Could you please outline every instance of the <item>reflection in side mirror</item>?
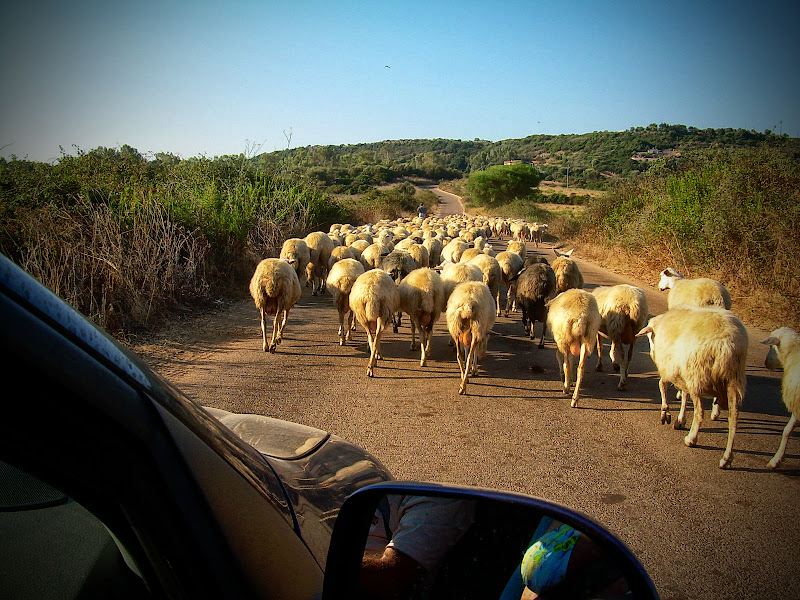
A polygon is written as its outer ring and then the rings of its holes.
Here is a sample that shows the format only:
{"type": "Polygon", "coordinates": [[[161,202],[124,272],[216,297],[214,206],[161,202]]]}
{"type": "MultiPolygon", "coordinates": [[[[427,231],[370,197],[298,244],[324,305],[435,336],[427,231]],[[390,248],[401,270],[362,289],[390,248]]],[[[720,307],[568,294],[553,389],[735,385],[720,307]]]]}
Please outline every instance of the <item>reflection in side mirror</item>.
{"type": "Polygon", "coordinates": [[[567,598],[644,599],[657,598],[654,586],[636,558],[616,537],[587,517],[558,505],[527,496],[470,488],[392,482],[367,487],[352,495],[343,506],[335,525],[327,563],[323,598],[404,599],[477,598],[499,600],[567,598]]]}

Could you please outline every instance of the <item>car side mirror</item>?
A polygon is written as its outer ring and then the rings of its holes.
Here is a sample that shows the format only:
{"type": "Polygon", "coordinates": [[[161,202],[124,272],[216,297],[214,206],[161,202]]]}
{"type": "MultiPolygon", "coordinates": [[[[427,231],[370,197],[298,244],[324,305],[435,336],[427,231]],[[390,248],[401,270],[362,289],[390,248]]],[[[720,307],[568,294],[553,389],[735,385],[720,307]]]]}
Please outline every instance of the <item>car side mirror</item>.
{"type": "Polygon", "coordinates": [[[467,487],[392,481],[365,487],[352,494],[342,507],[334,527],[325,572],[322,600],[346,598],[475,598],[501,600],[536,598],[559,598],[658,599],[655,587],[639,561],[619,539],[587,516],[557,504],[521,494],[467,487]]]}

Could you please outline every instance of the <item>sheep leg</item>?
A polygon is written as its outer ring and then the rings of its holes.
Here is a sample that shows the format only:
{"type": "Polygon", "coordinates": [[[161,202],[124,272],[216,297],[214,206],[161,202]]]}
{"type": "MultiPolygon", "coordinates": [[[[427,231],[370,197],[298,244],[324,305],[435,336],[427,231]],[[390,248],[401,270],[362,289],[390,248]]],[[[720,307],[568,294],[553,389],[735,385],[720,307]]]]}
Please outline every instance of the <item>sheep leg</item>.
{"type": "Polygon", "coordinates": [[[738,409],[739,409],[735,384],[730,384],[725,392],[728,397],[723,400],[727,400],[728,408],[728,437],[725,451],[718,467],[722,469],[729,467],[732,461],[732,449],[738,421],[738,409]]]}
{"type": "Polygon", "coordinates": [[[455,343],[458,363],[462,380],[463,381],[465,370],[465,365],[464,367],[465,359],[465,353],[463,345],[457,340],[455,340],[455,343]]]}
{"type": "Polygon", "coordinates": [[[797,424],[797,418],[793,413],[783,431],[780,444],[774,456],[768,463],[768,468],[775,469],[780,465],[784,458],[785,453],[789,436],[791,435],[797,424]]]}
{"type": "Polygon", "coordinates": [[[620,381],[618,385],[618,390],[621,391],[627,390],[629,367],[632,359],[635,342],[635,337],[634,342],[628,346],[627,353],[625,350],[623,344],[623,361],[620,373],[620,381]]]}
{"type": "Polygon", "coordinates": [[[371,331],[369,323],[363,325],[367,335],[370,357],[368,361],[367,374],[368,378],[373,376],[372,358],[374,353],[374,335],[371,331]]]}
{"type": "Polygon", "coordinates": [[[532,340],[534,339],[533,330],[533,321],[529,322],[527,316],[527,312],[524,303],[521,308],[522,316],[521,318],[523,327],[525,332],[532,340]]]}
{"type": "Polygon", "coordinates": [[[371,335],[371,352],[367,370],[368,377],[374,377],[374,368],[377,361],[380,357],[380,337],[384,326],[382,318],[378,318],[376,329],[374,336],[371,335]]]}
{"type": "Polygon", "coordinates": [[[285,309],[279,306],[279,310],[276,316],[276,322],[278,322],[278,316],[282,315],[279,325],[277,335],[275,339],[275,344],[276,346],[282,342],[283,338],[283,332],[288,320],[289,309],[285,309]]]}
{"type": "MultiPolygon", "coordinates": [[[[684,442],[687,447],[694,447],[696,444],[700,426],[702,422],[704,415],[701,396],[700,396],[695,393],[690,393],[693,404],[693,419],[689,433],[684,438],[684,442]]],[[[684,391],[682,402],[687,394],[684,391]]],[[[733,441],[729,437],[729,442],[733,441]]]]}
{"type": "Polygon", "coordinates": [[[585,364],[588,354],[588,344],[584,342],[581,346],[580,357],[577,369],[577,371],[575,387],[571,403],[571,407],[573,408],[577,407],[578,399],[582,382],[583,380],[585,369],[585,364]]]}
{"type": "Polygon", "coordinates": [[[280,310],[276,312],[273,322],[273,327],[271,339],[268,350],[271,353],[275,353],[277,345],[276,341],[279,327],[279,319],[281,312],[280,310]]]}
{"type": "Polygon", "coordinates": [[[339,314],[339,326],[338,333],[340,340],[340,345],[343,346],[345,345],[345,339],[347,334],[348,336],[349,330],[346,335],[346,315],[340,311],[339,314]]]}
{"type": "Polygon", "coordinates": [[[266,332],[266,315],[264,309],[260,309],[260,313],[261,317],[260,323],[262,334],[262,348],[264,352],[268,351],[267,337],[266,332]]]}
{"type": "Polygon", "coordinates": [[[420,336],[421,340],[420,344],[421,350],[421,355],[420,366],[425,367],[427,364],[427,356],[429,349],[430,344],[430,340],[432,332],[425,327],[420,327],[420,336]]]}
{"type": "Polygon", "coordinates": [[[564,354],[559,350],[557,350],[557,358],[559,365],[559,369],[562,375],[563,391],[565,395],[569,395],[571,366],[568,353],[564,354]]]}
{"type": "MultiPolygon", "coordinates": [[[[411,330],[411,343],[410,350],[413,351],[417,349],[416,338],[416,328],[415,323],[416,319],[409,317],[411,330]]],[[[422,328],[420,328],[420,336],[422,339],[422,328]]]]}
{"type": "Polygon", "coordinates": [[[475,336],[473,336],[468,353],[460,387],[459,390],[459,394],[466,394],[466,391],[470,373],[473,367],[473,363],[475,355],[475,336]]]}
{"type": "Polygon", "coordinates": [[[386,328],[387,324],[382,317],[378,317],[377,320],[375,339],[376,357],[377,360],[384,360],[380,350],[380,341],[383,332],[386,328]]]}
{"type": "Polygon", "coordinates": [[[711,420],[714,421],[718,420],[721,412],[720,405],[716,396],[713,400],[712,405],[711,420]]]}
{"type": "Polygon", "coordinates": [[[599,372],[604,371],[603,356],[603,344],[602,337],[599,332],[596,337],[597,341],[598,358],[598,362],[595,370],[599,372]]]}
{"type": "MultiPolygon", "coordinates": [[[[545,319],[542,323],[542,331],[540,340],[538,346],[539,350],[544,348],[544,341],[546,333],[547,326],[547,322],[546,317],[545,319]]],[[[533,324],[532,322],[532,326],[533,328],[533,324]]]]}
{"type": "Polygon", "coordinates": [[[659,379],[659,388],[662,401],[661,406],[661,424],[669,424],[671,421],[671,415],[669,411],[669,406],[667,400],[667,382],[663,379],[659,379]]]}
{"type": "Polygon", "coordinates": [[[676,396],[680,399],[681,405],[678,417],[676,422],[674,425],[674,430],[680,430],[685,428],[686,416],[685,417],[687,402],[687,393],[682,390],[677,390],[676,396]]]}
{"type": "Polygon", "coordinates": [[[353,311],[348,311],[347,315],[348,315],[346,322],[347,324],[347,329],[345,335],[345,341],[352,341],[352,333],[355,329],[355,316],[353,311]]]}

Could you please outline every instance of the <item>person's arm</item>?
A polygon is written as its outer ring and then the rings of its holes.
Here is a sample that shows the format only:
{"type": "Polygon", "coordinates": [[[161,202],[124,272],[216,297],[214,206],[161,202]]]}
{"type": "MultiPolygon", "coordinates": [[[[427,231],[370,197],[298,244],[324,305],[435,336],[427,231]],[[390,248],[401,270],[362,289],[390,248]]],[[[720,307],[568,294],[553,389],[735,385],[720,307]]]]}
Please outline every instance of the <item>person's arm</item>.
{"type": "Polygon", "coordinates": [[[365,556],[362,563],[360,587],[364,598],[393,598],[401,596],[407,589],[425,573],[423,567],[415,560],[409,556],[391,547],[387,547],[381,555],[365,556]]]}

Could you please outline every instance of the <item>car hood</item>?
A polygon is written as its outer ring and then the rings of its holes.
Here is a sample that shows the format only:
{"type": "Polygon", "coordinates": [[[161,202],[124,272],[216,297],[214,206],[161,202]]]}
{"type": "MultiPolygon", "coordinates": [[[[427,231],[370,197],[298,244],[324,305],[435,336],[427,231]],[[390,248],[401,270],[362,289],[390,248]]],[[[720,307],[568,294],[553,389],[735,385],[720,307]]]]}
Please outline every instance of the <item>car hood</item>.
{"type": "Polygon", "coordinates": [[[238,414],[211,407],[203,407],[214,417],[244,440],[266,456],[278,459],[289,460],[299,459],[316,451],[330,436],[327,432],[309,426],[255,414],[238,414]]]}
{"type": "Polygon", "coordinates": [[[239,414],[209,407],[203,407],[216,419],[261,453],[280,477],[298,526],[300,535],[320,565],[324,569],[333,527],[340,508],[348,496],[361,487],[393,479],[392,475],[376,458],[360,447],[328,432],[301,424],[254,414],[239,414]]]}

